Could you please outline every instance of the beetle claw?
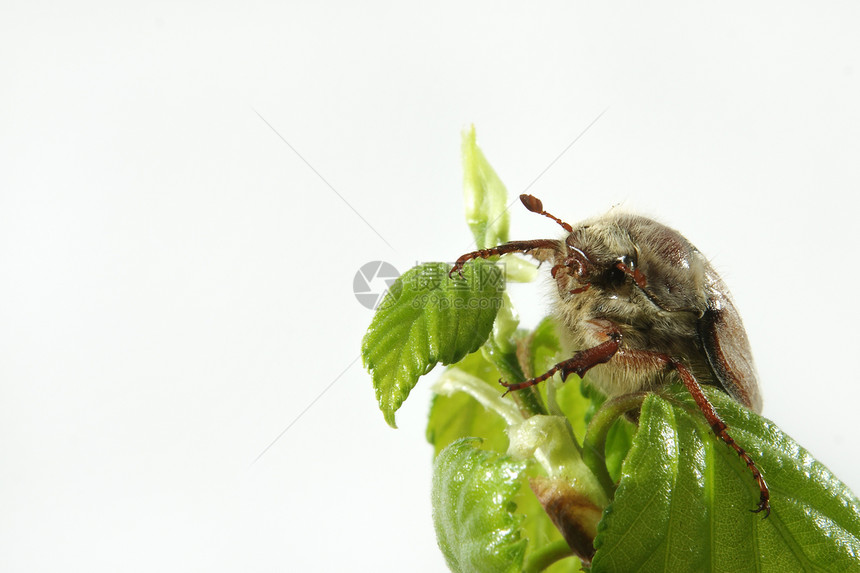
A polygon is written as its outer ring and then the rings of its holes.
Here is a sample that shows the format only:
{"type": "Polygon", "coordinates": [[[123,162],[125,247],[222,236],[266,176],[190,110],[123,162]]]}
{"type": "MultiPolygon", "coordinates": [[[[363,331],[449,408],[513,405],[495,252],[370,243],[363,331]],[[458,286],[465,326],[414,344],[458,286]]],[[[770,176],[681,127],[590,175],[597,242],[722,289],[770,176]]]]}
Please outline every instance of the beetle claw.
{"type": "Polygon", "coordinates": [[[762,498],[758,504],[756,509],[749,510],[753,513],[757,513],[764,512],[763,519],[767,518],[770,513],[770,507],[769,500],[762,498]]]}

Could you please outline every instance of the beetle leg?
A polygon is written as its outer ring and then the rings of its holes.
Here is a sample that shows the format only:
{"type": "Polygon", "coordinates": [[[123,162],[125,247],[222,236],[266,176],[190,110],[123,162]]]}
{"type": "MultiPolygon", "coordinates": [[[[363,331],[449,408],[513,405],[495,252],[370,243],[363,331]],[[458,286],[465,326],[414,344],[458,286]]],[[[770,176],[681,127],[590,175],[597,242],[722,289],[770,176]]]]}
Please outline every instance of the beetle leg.
{"type": "Polygon", "coordinates": [[[752,474],[760,490],[760,499],[756,509],[750,510],[755,513],[764,512],[764,518],[768,517],[770,512],[769,489],[763,476],[752,458],[732,437],[728,432],[728,427],[718,414],[704,393],[701,386],[687,366],[666,354],[651,351],[637,350],[621,350],[621,332],[615,326],[607,332],[608,340],[594,347],[577,352],[573,357],[557,364],[540,376],[517,383],[500,382],[506,389],[503,396],[511,392],[535,385],[551,377],[557,372],[561,372],[563,381],[573,372],[582,377],[592,367],[607,362],[618,354],[621,359],[639,361],[676,370],[714,433],[718,437],[736,452],[752,474]]]}
{"type": "Polygon", "coordinates": [[[621,345],[622,339],[620,331],[613,330],[608,333],[609,340],[590,348],[577,352],[570,358],[557,364],[540,376],[517,383],[507,383],[501,380],[498,382],[507,389],[503,396],[513,391],[536,385],[552,376],[557,372],[561,372],[562,380],[566,379],[571,373],[575,373],[580,377],[584,376],[587,371],[593,367],[607,362],[617,353],[621,345]]]}
{"type": "Polygon", "coordinates": [[[770,514],[769,489],[760,471],[751,457],[732,437],[728,432],[728,428],[705,395],[701,386],[687,366],[675,359],[665,354],[651,351],[625,349],[619,354],[619,358],[646,361],[676,370],[714,433],[737,453],[752,474],[760,490],[760,499],[756,509],[750,511],[757,513],[764,511],[764,518],[770,514]]]}
{"type": "Polygon", "coordinates": [[[671,366],[677,370],[685,385],[708,422],[712,430],[719,438],[736,451],[739,456],[744,462],[758,484],[760,491],[760,500],[756,508],[751,512],[758,513],[764,511],[764,518],[768,517],[770,512],[769,497],[769,489],[760,471],[753,460],[745,450],[729,435],[727,426],[718,415],[713,406],[704,394],[701,386],[686,366],[672,359],[671,366]]]}
{"type": "Polygon", "coordinates": [[[558,241],[549,239],[536,239],[538,240],[512,241],[492,248],[482,249],[465,254],[458,258],[455,264],[449,272],[449,279],[456,271],[463,279],[462,268],[467,261],[479,258],[488,258],[494,256],[517,252],[522,253],[527,253],[534,250],[543,248],[558,249],[558,241]]]}

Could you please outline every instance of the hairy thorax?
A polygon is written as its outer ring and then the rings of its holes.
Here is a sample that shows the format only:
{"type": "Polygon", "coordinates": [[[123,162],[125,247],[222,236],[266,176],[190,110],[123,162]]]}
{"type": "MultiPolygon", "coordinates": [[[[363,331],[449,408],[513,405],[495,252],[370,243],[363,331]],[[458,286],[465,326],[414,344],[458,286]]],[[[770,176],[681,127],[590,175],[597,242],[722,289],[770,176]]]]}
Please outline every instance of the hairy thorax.
{"type": "MultiPolygon", "coordinates": [[[[703,353],[697,331],[697,321],[701,314],[696,311],[662,309],[630,281],[614,284],[599,279],[590,281],[589,287],[583,290],[577,278],[561,269],[553,279],[557,293],[554,303],[555,314],[561,325],[560,334],[564,352],[570,354],[605,342],[612,331],[621,331],[623,347],[612,361],[595,366],[588,373],[587,380],[609,397],[655,388],[678,376],[675,372],[666,368],[665,363],[653,360],[655,352],[683,360],[709,384],[711,375],[702,357],[703,353]]],[[[559,258],[567,256],[564,251],[559,258]]]]}

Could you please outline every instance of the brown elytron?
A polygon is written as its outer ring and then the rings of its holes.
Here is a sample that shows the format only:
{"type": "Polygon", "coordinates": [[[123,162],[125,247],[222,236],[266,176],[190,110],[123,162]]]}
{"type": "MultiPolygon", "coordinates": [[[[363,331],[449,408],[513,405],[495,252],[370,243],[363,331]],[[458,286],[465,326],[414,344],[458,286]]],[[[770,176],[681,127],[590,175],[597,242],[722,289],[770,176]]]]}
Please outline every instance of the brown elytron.
{"type": "Polygon", "coordinates": [[[516,384],[502,382],[509,393],[541,382],[559,372],[563,380],[572,373],[582,376],[589,371],[589,381],[609,397],[651,389],[680,378],[716,435],[736,451],[752,473],[760,490],[760,500],[754,512],[770,513],[768,486],[752,458],[735,442],[699,384],[715,385],[746,407],[760,413],[762,405],[753,360],[744,327],[725,285],[702,254],[677,231],[646,217],[615,211],[573,226],[544,211],[541,201],[532,195],[519,196],[526,209],[553,219],[569,234],[562,240],[544,239],[512,242],[462,255],[448,274],[461,272],[466,261],[510,253],[527,253],[542,262],[552,263],[551,274],[556,283],[559,295],[555,305],[565,347],[575,350],[571,356],[539,376],[516,384]]]}

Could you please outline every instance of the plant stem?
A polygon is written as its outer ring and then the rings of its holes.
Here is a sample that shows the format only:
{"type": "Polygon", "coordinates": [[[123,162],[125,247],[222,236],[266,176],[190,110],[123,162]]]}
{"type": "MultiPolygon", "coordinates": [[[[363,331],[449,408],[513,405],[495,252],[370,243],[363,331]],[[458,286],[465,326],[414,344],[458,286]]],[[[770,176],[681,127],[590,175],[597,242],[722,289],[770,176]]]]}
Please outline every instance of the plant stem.
{"type": "Polygon", "coordinates": [[[608,433],[614,422],[617,418],[629,411],[640,408],[647,393],[641,392],[616,397],[604,403],[594,415],[587,429],[583,444],[582,458],[585,463],[595,475],[609,498],[613,498],[616,486],[609,473],[605,463],[605,445],[608,433]]]}
{"type": "Polygon", "coordinates": [[[523,568],[523,573],[536,573],[544,570],[554,563],[560,560],[575,555],[565,540],[560,540],[536,550],[532,553],[523,568]]]}
{"type": "MultiPolygon", "coordinates": [[[[502,351],[491,337],[482,349],[487,357],[496,367],[507,381],[516,383],[526,380],[515,353],[502,351]]],[[[535,387],[530,387],[511,393],[520,410],[526,418],[535,415],[544,415],[548,413],[540,394],[535,387]]]]}

